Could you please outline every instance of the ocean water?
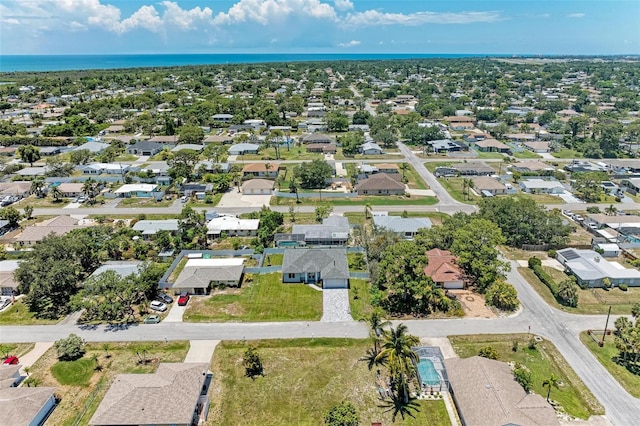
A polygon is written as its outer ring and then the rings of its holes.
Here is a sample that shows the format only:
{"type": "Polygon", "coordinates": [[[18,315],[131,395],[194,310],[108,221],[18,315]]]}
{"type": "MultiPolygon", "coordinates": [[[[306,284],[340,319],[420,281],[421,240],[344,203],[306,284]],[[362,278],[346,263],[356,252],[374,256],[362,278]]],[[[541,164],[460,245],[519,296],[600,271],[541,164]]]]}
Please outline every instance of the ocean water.
{"type": "MultiPolygon", "coordinates": [[[[221,64],[264,63],[275,62],[327,61],[344,60],[380,60],[399,59],[487,57],[483,54],[375,54],[370,54],[155,54],[133,55],[0,55],[0,72],[10,72],[33,71],[41,72],[50,71],[101,69],[139,68],[221,64]]],[[[494,56],[510,56],[508,55],[490,55],[494,56]]]]}

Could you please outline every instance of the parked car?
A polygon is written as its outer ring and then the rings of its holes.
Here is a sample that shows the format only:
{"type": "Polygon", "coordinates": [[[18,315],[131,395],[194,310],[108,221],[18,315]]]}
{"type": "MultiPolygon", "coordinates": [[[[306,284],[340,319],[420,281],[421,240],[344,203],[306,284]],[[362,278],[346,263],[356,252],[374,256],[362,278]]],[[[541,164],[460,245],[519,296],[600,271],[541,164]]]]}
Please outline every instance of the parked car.
{"type": "Polygon", "coordinates": [[[170,304],[174,302],[173,298],[166,294],[161,292],[159,292],[156,297],[156,300],[160,301],[166,304],[170,304]]]}
{"type": "Polygon", "coordinates": [[[6,307],[11,304],[11,302],[10,298],[5,298],[7,299],[0,300],[0,310],[4,309],[6,307]]]}
{"type": "Polygon", "coordinates": [[[186,196],[182,196],[180,199],[180,200],[182,203],[186,203],[188,201],[188,197],[186,196]]]}
{"type": "Polygon", "coordinates": [[[160,322],[160,317],[157,315],[148,315],[143,321],[144,324],[155,324],[160,322]]]}
{"type": "Polygon", "coordinates": [[[5,365],[12,365],[20,363],[18,357],[14,356],[10,356],[6,358],[3,363],[5,365]]]}
{"type": "Polygon", "coordinates": [[[190,298],[190,296],[188,292],[184,291],[182,292],[181,292],[179,297],[178,300],[178,305],[181,306],[185,306],[188,302],[190,298]]]}
{"type": "Polygon", "coordinates": [[[150,303],[150,309],[161,312],[163,312],[167,310],[167,306],[162,302],[155,300],[150,303]]]}

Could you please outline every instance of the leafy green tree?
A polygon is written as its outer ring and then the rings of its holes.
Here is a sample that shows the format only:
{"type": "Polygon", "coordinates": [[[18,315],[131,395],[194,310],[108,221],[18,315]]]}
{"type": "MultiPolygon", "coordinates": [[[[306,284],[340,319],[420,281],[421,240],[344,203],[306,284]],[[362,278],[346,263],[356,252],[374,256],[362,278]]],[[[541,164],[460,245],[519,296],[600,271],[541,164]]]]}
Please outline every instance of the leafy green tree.
{"type": "Polygon", "coordinates": [[[338,140],[342,146],[343,155],[348,156],[352,156],[356,155],[359,151],[360,146],[364,143],[364,137],[361,133],[357,132],[348,132],[338,138],[338,140]]]}
{"type": "Polygon", "coordinates": [[[515,379],[523,388],[527,393],[532,389],[533,382],[530,370],[526,367],[520,363],[516,363],[513,371],[515,379]]]}
{"type": "Polygon", "coordinates": [[[58,359],[62,361],[72,361],[80,358],[84,355],[85,351],[85,344],[82,338],[74,334],[70,334],[67,338],[65,338],[58,340],[54,343],[54,348],[56,351],[58,359]]]}
{"type": "Polygon", "coordinates": [[[49,191],[49,194],[53,199],[55,203],[62,201],[63,195],[58,186],[56,184],[54,187],[53,185],[49,191]]]}
{"type": "Polygon", "coordinates": [[[258,376],[264,376],[264,370],[262,362],[255,346],[249,346],[245,351],[243,355],[243,365],[245,368],[245,375],[253,380],[258,376]]]}
{"type": "Polygon", "coordinates": [[[322,222],[323,219],[328,217],[331,213],[333,211],[333,207],[331,205],[322,203],[324,204],[318,204],[315,208],[315,216],[316,222],[322,222]]]}
{"type": "Polygon", "coordinates": [[[509,311],[515,310],[519,305],[516,288],[500,279],[499,279],[488,287],[485,294],[486,303],[499,309],[509,311]]]}
{"type": "Polygon", "coordinates": [[[38,161],[41,157],[39,148],[33,145],[20,145],[16,151],[17,156],[21,158],[23,162],[28,162],[32,167],[34,162],[38,161]]]}
{"type": "Polygon", "coordinates": [[[562,281],[558,286],[557,296],[560,300],[562,304],[572,307],[577,307],[578,303],[578,286],[575,281],[575,278],[572,278],[562,281]]]}
{"type": "Polygon", "coordinates": [[[343,132],[348,130],[349,124],[349,119],[343,112],[339,111],[332,111],[327,114],[325,118],[327,125],[328,130],[332,132],[343,132]]]}
{"type": "Polygon", "coordinates": [[[301,164],[295,168],[294,173],[300,184],[301,188],[308,189],[317,189],[324,188],[328,179],[333,175],[333,169],[325,160],[315,159],[310,162],[306,162],[301,164]]]}
{"type": "Polygon", "coordinates": [[[18,225],[21,218],[20,212],[13,206],[3,208],[0,212],[0,218],[8,221],[10,227],[14,228],[18,225]]]}
{"type": "Polygon", "coordinates": [[[601,184],[603,180],[608,180],[608,175],[604,172],[582,172],[578,173],[573,173],[572,176],[575,180],[575,184],[573,186],[574,191],[577,196],[586,202],[599,202],[604,192],[601,184]]]}
{"type": "Polygon", "coordinates": [[[39,176],[38,175],[31,183],[30,192],[31,194],[35,194],[38,198],[42,198],[44,195],[46,184],[43,177],[39,176]]]}
{"type": "Polygon", "coordinates": [[[167,161],[169,167],[168,173],[174,180],[180,178],[190,178],[193,173],[195,164],[196,164],[199,158],[199,153],[193,150],[187,149],[182,149],[171,156],[167,161]]]}
{"type": "Polygon", "coordinates": [[[494,360],[498,360],[498,354],[496,350],[491,346],[485,346],[478,351],[478,356],[494,360]]]}
{"type": "Polygon", "coordinates": [[[24,207],[24,216],[26,219],[30,219],[32,218],[33,210],[33,206],[29,205],[28,205],[24,207]]]}
{"type": "Polygon", "coordinates": [[[91,152],[85,148],[80,150],[74,150],[69,153],[69,160],[72,164],[77,165],[87,164],[91,158],[91,152]]]}
{"type": "Polygon", "coordinates": [[[359,426],[359,417],[355,408],[351,402],[343,401],[342,402],[331,407],[324,416],[324,424],[328,426],[359,426]]]}
{"type": "Polygon", "coordinates": [[[178,129],[179,139],[180,143],[191,144],[201,144],[204,138],[204,133],[203,129],[197,126],[191,125],[184,125],[178,129]]]}

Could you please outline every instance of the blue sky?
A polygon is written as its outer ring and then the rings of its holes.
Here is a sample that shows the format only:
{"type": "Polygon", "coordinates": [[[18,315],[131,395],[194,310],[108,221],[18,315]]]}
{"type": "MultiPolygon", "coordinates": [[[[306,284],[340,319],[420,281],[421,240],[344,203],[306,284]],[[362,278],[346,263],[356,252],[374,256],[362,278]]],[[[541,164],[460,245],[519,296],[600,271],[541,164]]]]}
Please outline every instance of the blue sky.
{"type": "Polygon", "coordinates": [[[514,0],[492,1],[368,0],[190,0],[186,1],[120,0],[3,0],[0,4],[0,54],[120,54],[153,53],[476,53],[503,54],[640,54],[640,1],[598,0],[530,1],[514,0]]]}

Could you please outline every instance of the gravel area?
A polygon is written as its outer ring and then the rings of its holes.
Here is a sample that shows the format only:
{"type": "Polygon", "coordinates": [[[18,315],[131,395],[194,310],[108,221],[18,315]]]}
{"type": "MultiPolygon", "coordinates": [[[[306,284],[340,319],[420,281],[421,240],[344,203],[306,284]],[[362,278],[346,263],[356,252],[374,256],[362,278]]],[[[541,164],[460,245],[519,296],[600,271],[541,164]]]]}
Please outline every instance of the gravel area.
{"type": "Polygon", "coordinates": [[[354,321],[350,313],[348,289],[325,289],[323,292],[323,315],[321,321],[324,322],[333,322],[354,321]]]}

